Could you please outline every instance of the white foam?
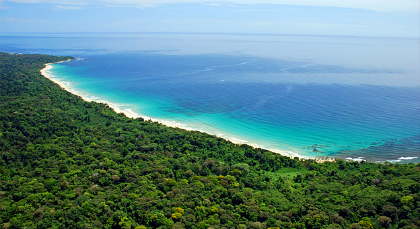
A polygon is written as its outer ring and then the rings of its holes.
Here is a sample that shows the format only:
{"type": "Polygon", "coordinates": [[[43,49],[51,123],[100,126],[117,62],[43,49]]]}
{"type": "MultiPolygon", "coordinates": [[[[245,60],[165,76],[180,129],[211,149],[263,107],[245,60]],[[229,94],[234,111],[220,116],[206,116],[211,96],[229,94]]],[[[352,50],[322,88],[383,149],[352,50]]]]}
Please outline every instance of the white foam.
{"type": "Polygon", "coordinates": [[[309,157],[305,157],[294,152],[286,150],[282,150],[271,148],[268,149],[268,150],[275,153],[285,156],[292,158],[297,157],[305,159],[310,159],[309,157]]]}
{"type": "Polygon", "coordinates": [[[387,160],[387,162],[396,163],[397,162],[401,162],[401,160],[387,160]]]}
{"type": "Polygon", "coordinates": [[[400,157],[399,160],[411,160],[416,159],[419,157],[400,157]]]}
{"type": "Polygon", "coordinates": [[[344,159],[346,160],[353,161],[362,162],[360,161],[365,161],[364,157],[353,158],[349,157],[347,158],[344,159]]]}
{"type": "Polygon", "coordinates": [[[401,157],[395,160],[387,160],[387,162],[396,163],[396,162],[400,162],[404,160],[411,160],[419,158],[417,157],[401,157]]]}

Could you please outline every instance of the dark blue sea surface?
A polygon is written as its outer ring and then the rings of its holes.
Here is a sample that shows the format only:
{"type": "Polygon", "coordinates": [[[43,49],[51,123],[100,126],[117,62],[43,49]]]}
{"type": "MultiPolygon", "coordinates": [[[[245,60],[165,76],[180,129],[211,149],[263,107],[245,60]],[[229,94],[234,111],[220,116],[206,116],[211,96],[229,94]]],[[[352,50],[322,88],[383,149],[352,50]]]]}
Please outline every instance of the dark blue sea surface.
{"type": "Polygon", "coordinates": [[[23,53],[38,53],[58,55],[73,55],[77,60],[53,65],[50,75],[67,84],[68,89],[82,96],[111,104],[121,110],[166,123],[175,123],[183,128],[200,130],[226,138],[235,142],[245,143],[279,152],[306,157],[337,157],[376,161],[419,162],[420,152],[420,88],[418,39],[335,37],[230,35],[157,34],[11,34],[1,37],[1,51],[23,53]]]}

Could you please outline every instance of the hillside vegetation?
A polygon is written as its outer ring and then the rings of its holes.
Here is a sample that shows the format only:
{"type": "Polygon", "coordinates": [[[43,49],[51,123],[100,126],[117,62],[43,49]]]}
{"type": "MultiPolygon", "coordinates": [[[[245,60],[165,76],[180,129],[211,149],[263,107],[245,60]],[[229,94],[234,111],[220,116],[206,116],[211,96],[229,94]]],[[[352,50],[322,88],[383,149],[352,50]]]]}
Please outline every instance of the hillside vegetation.
{"type": "Polygon", "coordinates": [[[223,139],[203,133],[172,128],[139,118],[131,119],[115,112],[105,104],[87,102],[64,90],[39,74],[45,63],[65,60],[71,58],[40,55],[14,55],[0,52],[0,227],[8,228],[270,228],[420,228],[420,165],[337,161],[321,163],[311,160],[293,159],[245,145],[236,145],[223,139]]]}

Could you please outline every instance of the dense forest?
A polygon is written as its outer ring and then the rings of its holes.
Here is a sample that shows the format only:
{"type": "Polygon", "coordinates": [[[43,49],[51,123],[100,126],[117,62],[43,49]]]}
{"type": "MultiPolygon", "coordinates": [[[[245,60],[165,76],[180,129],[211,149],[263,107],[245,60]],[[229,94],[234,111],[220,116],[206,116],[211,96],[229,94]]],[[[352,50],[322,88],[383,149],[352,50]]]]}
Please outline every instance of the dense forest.
{"type": "Polygon", "coordinates": [[[318,163],[314,160],[302,160],[286,157],[246,145],[237,145],[223,139],[203,133],[172,128],[140,118],[132,119],[117,113],[105,104],[84,101],[79,97],[61,89],[58,85],[43,77],[40,72],[45,63],[61,61],[72,58],[41,55],[23,55],[0,53],[0,227],[6,228],[221,228],[420,228],[420,164],[402,164],[359,162],[338,160],[334,162],[318,163]]]}

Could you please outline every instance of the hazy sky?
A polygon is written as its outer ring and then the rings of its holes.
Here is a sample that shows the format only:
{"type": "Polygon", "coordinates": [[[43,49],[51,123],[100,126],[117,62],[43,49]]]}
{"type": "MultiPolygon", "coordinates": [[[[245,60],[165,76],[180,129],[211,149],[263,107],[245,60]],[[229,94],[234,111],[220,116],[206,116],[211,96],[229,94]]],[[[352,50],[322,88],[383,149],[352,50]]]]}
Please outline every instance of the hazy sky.
{"type": "Polygon", "coordinates": [[[0,33],[19,32],[179,32],[230,33],[256,33],[301,34],[336,35],[420,37],[419,0],[271,0],[242,0],[220,1],[188,0],[42,0],[20,0],[0,1],[0,33]]]}

